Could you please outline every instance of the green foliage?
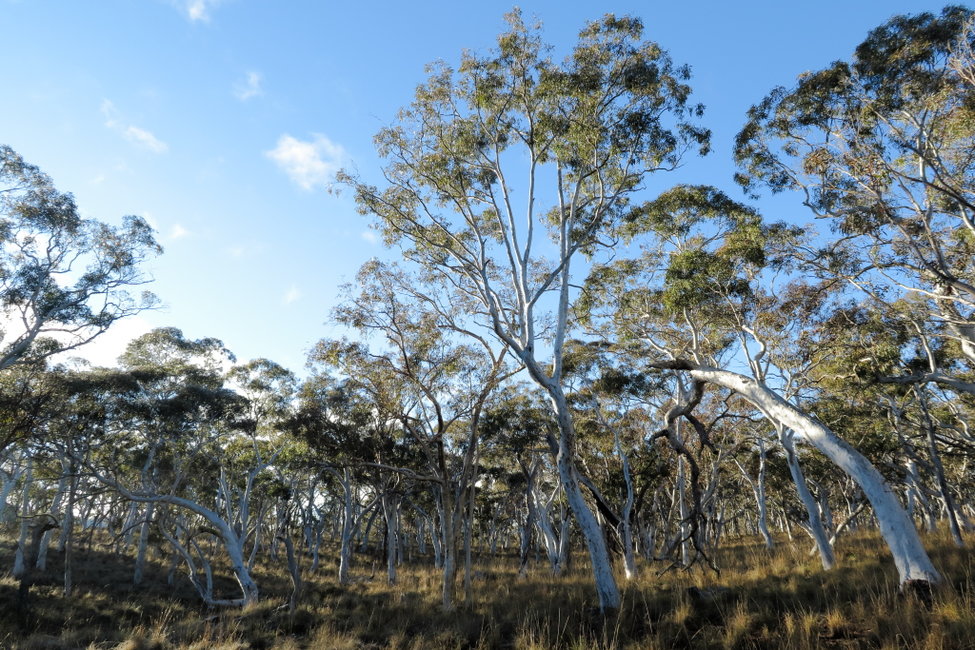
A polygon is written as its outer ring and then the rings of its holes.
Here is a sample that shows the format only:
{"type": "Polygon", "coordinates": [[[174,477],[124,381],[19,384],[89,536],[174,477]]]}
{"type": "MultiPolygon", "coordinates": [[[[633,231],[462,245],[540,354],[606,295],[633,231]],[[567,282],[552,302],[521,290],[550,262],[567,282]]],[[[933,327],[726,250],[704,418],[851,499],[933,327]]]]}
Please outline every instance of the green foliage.
{"type": "Polygon", "coordinates": [[[132,297],[129,289],[148,282],[139,269],[140,263],[161,252],[151,228],[141,217],[126,216],[119,227],[80,217],[72,195],[57,190],[49,177],[4,144],[0,149],[0,310],[12,321],[22,321],[23,332],[10,327],[0,335],[0,369],[8,367],[31,355],[36,358],[45,358],[61,351],[82,345],[108,328],[114,321],[155,305],[156,298],[148,292],[132,297]],[[68,339],[48,340],[44,346],[36,345],[38,336],[53,329],[68,334],[68,339]],[[70,270],[78,279],[66,282],[70,270]]]}

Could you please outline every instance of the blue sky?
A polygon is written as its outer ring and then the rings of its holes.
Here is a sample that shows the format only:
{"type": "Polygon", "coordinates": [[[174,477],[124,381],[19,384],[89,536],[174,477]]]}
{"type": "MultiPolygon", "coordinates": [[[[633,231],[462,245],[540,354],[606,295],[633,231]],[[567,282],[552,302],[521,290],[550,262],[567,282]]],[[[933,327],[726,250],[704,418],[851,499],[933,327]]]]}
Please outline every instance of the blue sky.
{"type": "MultiPolygon", "coordinates": [[[[366,180],[380,178],[371,137],[409,101],[429,61],[456,62],[462,49],[490,49],[512,4],[493,2],[346,2],[287,0],[0,0],[0,28],[7,60],[0,73],[0,139],[51,175],[60,190],[73,192],[84,215],[114,222],[126,214],[143,215],[153,223],[167,252],[148,267],[164,307],[119,325],[88,353],[96,362],[108,364],[129,337],[163,324],[182,328],[188,337],[219,337],[242,360],[263,356],[301,372],[307,349],[318,339],[336,332],[325,323],[343,282],[351,281],[362,262],[385,254],[346,195],[327,192],[328,177],[340,166],[354,166],[366,180]]],[[[676,62],[692,65],[694,98],[707,106],[704,124],[714,131],[713,154],[668,177],[666,182],[711,183],[739,196],[732,183],[731,142],[748,107],[776,85],[789,85],[796,75],[848,56],[869,30],[895,14],[939,10],[943,3],[899,0],[644,2],[523,2],[522,11],[543,21],[545,39],[565,53],[584,23],[608,12],[641,16],[648,37],[662,44],[676,62]]],[[[793,201],[779,200],[761,205],[770,218],[806,222],[810,217],[793,201]]]]}

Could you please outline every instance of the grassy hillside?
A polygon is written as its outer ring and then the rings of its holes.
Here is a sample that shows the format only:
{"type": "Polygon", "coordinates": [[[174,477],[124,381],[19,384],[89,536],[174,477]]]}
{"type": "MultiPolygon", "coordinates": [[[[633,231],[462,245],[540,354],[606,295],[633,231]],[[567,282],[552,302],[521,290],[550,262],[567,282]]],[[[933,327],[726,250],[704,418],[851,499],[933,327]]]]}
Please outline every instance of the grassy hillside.
{"type": "Polygon", "coordinates": [[[657,573],[663,566],[641,566],[642,578],[625,587],[624,606],[619,613],[603,619],[594,608],[595,594],[581,553],[576,552],[572,569],[561,578],[550,577],[540,563],[528,578],[518,578],[514,561],[484,559],[476,563],[473,601],[446,615],[439,610],[439,575],[425,564],[401,566],[398,585],[386,586],[381,563],[359,558],[354,584],[340,588],[327,565],[316,575],[304,575],[305,586],[296,612],[287,612],[290,579],[283,573],[256,572],[263,602],[246,610],[212,611],[200,605],[180,566],[172,586],[167,584],[168,560],[157,556],[141,587],[131,585],[132,559],[113,555],[95,541],[90,550],[78,549],[74,597],[64,598],[59,587],[61,558],[52,548],[46,572],[31,592],[30,612],[18,608],[16,581],[9,575],[14,545],[8,538],[0,548],[0,647],[13,649],[98,648],[150,649],[325,648],[671,648],[675,647],[806,648],[975,648],[975,560],[970,550],[957,550],[945,536],[927,538],[933,557],[949,581],[930,605],[899,594],[891,561],[876,535],[864,533],[838,542],[839,568],[823,573],[817,558],[808,555],[805,539],[797,550],[785,540],[770,554],[753,539],[730,544],[719,554],[720,576],[702,569],[657,573]]]}

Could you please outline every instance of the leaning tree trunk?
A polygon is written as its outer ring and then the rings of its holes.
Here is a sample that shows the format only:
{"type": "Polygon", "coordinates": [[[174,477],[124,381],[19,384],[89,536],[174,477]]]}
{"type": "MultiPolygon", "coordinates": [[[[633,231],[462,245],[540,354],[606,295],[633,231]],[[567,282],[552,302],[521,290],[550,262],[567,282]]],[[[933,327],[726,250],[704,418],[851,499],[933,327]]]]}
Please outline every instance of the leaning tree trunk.
{"type": "Polygon", "coordinates": [[[824,569],[829,571],[835,564],[835,558],[819,510],[818,504],[808,488],[801,468],[799,464],[793,439],[793,434],[779,424],[777,431],[779,439],[786,452],[788,466],[799,496],[808,514],[808,523],[824,569]]]}
{"type": "Polygon", "coordinates": [[[926,398],[916,386],[915,393],[918,398],[924,420],[923,427],[925,431],[931,463],[947,516],[953,541],[958,548],[964,548],[964,542],[956,513],[956,506],[945,476],[944,467],[937,446],[935,435],[935,426],[927,407],[926,398]]]}
{"type": "MultiPolygon", "coordinates": [[[[693,378],[723,387],[740,395],[753,404],[771,420],[790,429],[822,453],[854,480],[861,488],[873,507],[882,535],[891,551],[902,587],[939,584],[943,579],[933,565],[910,518],[885,479],[866,457],[818,420],[795,407],[764,384],[734,372],[681,362],[675,369],[688,370],[693,378]]],[[[677,364],[667,364],[674,368],[677,364]]]]}

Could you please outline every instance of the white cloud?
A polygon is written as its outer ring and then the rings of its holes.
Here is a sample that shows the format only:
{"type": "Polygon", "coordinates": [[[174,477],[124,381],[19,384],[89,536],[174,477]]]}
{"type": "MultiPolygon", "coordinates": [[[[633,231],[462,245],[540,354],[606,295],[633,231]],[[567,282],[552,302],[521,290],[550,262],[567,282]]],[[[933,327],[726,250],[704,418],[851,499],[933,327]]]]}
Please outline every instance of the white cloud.
{"type": "Polygon", "coordinates": [[[362,239],[371,244],[379,244],[379,238],[376,232],[372,230],[366,230],[362,232],[361,231],[360,235],[362,239]]]}
{"type": "Polygon", "coordinates": [[[176,223],[170,230],[169,238],[175,240],[183,238],[189,235],[190,231],[188,230],[180,224],[176,223]]]}
{"type": "Polygon", "coordinates": [[[235,84],[234,89],[234,94],[237,99],[241,101],[246,101],[255,97],[263,96],[263,90],[262,86],[263,78],[261,73],[254,71],[247,72],[245,81],[235,84]]]}
{"type": "Polygon", "coordinates": [[[222,0],[180,0],[178,4],[185,12],[188,19],[192,22],[209,22],[211,10],[222,4],[222,0]]]}
{"type": "Polygon", "coordinates": [[[337,171],[341,168],[347,157],[344,148],[320,134],[313,134],[312,140],[306,142],[285,134],[279,138],[275,149],[265,152],[291,179],[295,183],[309,192],[317,186],[327,187],[331,184],[337,171]]]}
{"type": "Polygon", "coordinates": [[[131,143],[155,153],[165,153],[168,149],[168,145],[149,131],[133,125],[125,123],[121,118],[120,113],[110,100],[104,99],[101,105],[101,111],[105,119],[105,126],[120,134],[131,143]]]}
{"type": "Polygon", "coordinates": [[[124,137],[128,140],[146,149],[155,153],[165,153],[168,149],[168,145],[160,140],[149,131],[130,125],[123,132],[124,137]]]}
{"type": "Polygon", "coordinates": [[[301,291],[295,286],[291,286],[285,294],[282,300],[283,304],[288,305],[293,303],[300,299],[302,295],[301,291]]]}

